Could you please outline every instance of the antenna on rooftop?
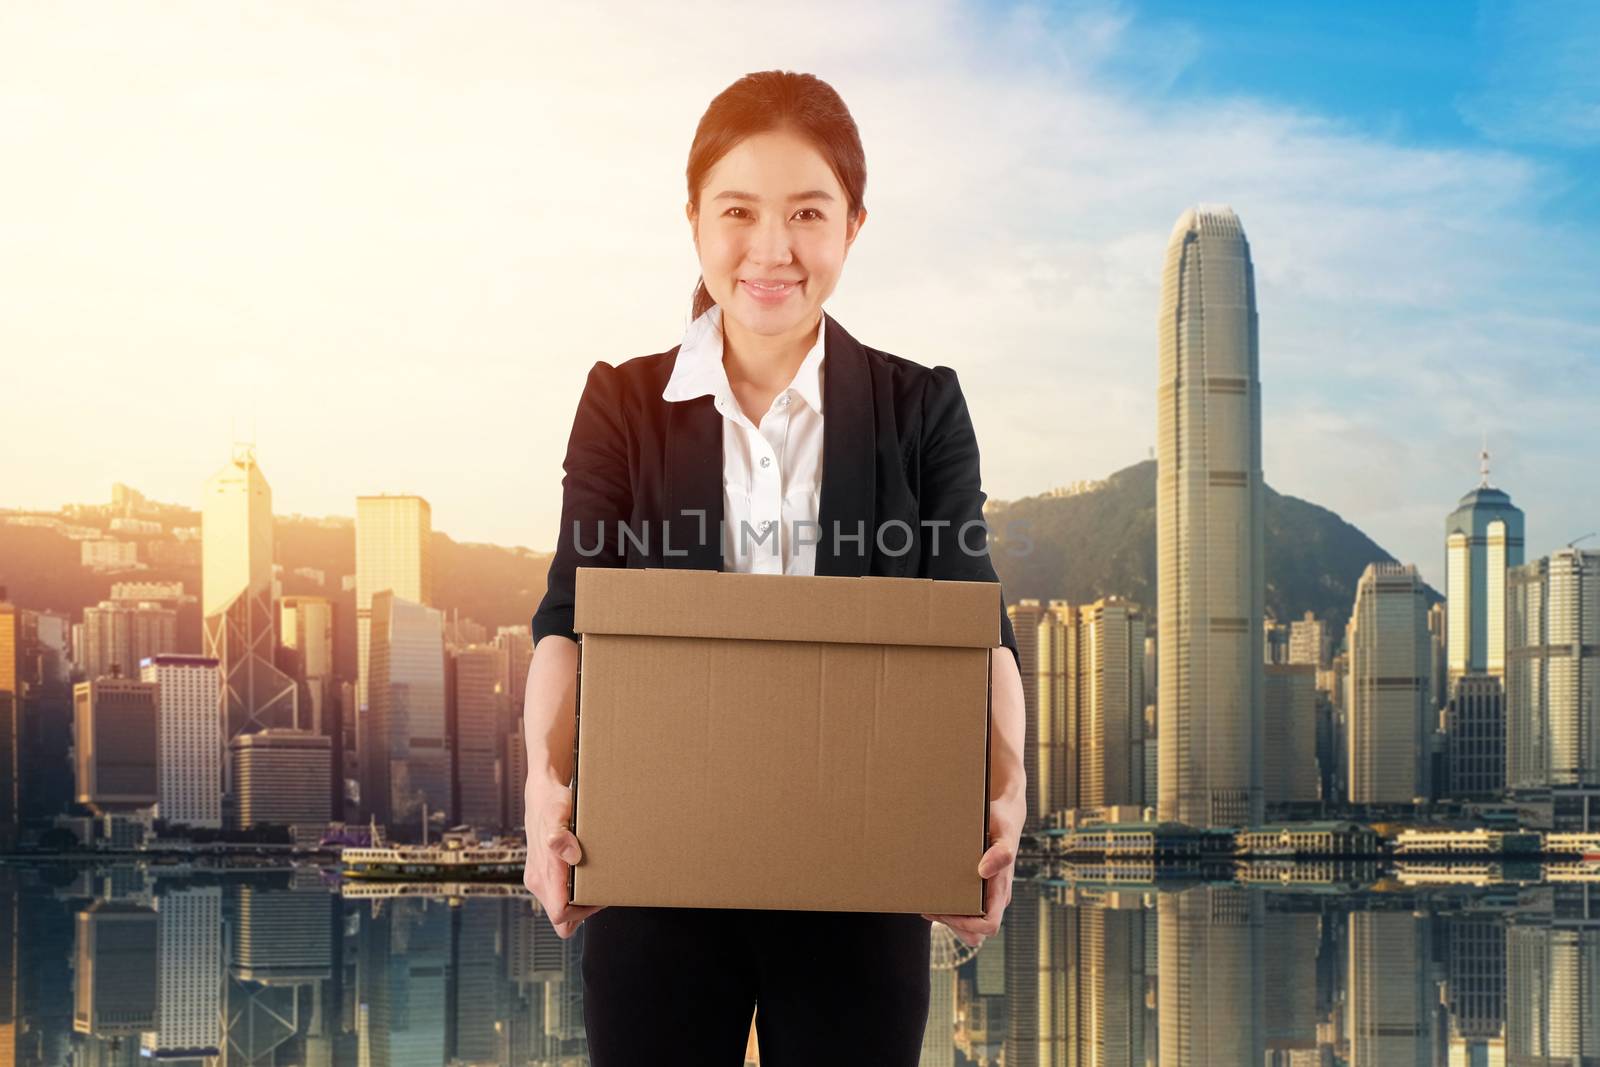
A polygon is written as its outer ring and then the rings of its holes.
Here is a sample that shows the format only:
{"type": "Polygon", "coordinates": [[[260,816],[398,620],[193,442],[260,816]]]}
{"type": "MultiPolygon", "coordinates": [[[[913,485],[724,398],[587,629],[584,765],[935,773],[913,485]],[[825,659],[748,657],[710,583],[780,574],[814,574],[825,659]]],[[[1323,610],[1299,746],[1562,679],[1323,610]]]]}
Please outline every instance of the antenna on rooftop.
{"type": "Polygon", "coordinates": [[[1573,549],[1580,542],[1597,536],[1597,532],[1590,532],[1572,540],[1567,543],[1566,548],[1573,549]]]}

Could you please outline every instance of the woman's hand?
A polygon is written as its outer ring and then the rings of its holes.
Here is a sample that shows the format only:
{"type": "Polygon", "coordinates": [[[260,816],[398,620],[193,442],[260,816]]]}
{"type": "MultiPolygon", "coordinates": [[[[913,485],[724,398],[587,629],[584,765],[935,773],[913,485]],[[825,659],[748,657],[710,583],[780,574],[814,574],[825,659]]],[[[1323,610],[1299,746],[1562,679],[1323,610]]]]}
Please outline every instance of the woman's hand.
{"type": "Polygon", "coordinates": [[[527,857],[524,874],[524,885],[536,897],[560,938],[569,939],[580,924],[604,906],[578,906],[568,903],[568,876],[571,867],[581,860],[582,850],[578,840],[568,827],[572,809],[572,790],[568,784],[541,777],[536,772],[530,776],[526,791],[526,817],[527,857]]]}
{"type": "Polygon", "coordinates": [[[933,922],[943,922],[969,946],[979,947],[987,937],[998,932],[1003,914],[1011,899],[1015,865],[1025,810],[1025,802],[991,802],[989,817],[989,835],[992,843],[979,860],[978,875],[986,880],[986,913],[982,916],[934,915],[924,913],[921,917],[933,922]]]}

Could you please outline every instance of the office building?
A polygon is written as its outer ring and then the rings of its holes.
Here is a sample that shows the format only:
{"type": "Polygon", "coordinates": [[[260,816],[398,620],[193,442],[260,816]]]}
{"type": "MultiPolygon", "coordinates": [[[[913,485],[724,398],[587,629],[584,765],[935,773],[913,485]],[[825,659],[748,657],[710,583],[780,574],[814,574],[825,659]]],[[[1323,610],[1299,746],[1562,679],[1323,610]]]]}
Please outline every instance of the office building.
{"type": "Polygon", "coordinates": [[[1428,641],[1424,587],[1414,566],[1391,563],[1369,564],[1360,578],[1345,641],[1349,656],[1346,720],[1349,802],[1356,804],[1407,805],[1430,795],[1429,742],[1436,721],[1427,706],[1428,641]]]}
{"type": "Polygon", "coordinates": [[[431,506],[419,496],[358,496],[356,503],[356,607],[358,664],[357,703],[362,709],[370,705],[368,690],[372,597],[386,589],[401,599],[424,606],[432,606],[431,506]]]}
{"type": "Polygon", "coordinates": [[[22,755],[24,704],[22,673],[20,669],[21,612],[6,599],[6,590],[0,586],[0,852],[13,849],[18,838],[22,810],[20,784],[22,773],[22,755]]]}
{"type": "Polygon", "coordinates": [[[302,682],[303,707],[299,709],[297,728],[320,734],[332,734],[331,705],[334,698],[334,611],[332,602],[323,596],[285,596],[279,603],[279,641],[285,654],[279,658],[284,671],[302,682]]]}
{"type": "Polygon", "coordinates": [[[1157,548],[1160,674],[1158,740],[1159,818],[1200,826],[1252,825],[1262,819],[1262,636],[1264,605],[1262,470],[1258,328],[1251,252],[1237,215],[1226,206],[1202,205],[1183,214],[1173,229],[1166,253],[1159,321],[1157,548]]]}
{"type": "Polygon", "coordinates": [[[1445,791],[1455,799],[1487,801],[1499,799],[1506,792],[1506,726],[1504,688],[1501,677],[1487,674],[1465,674],[1455,678],[1452,694],[1444,711],[1443,722],[1446,749],[1445,762],[1447,780],[1445,791]]]}
{"type": "Polygon", "coordinates": [[[1567,548],[1509,571],[1506,703],[1509,787],[1519,797],[1550,800],[1557,830],[1600,830],[1600,689],[1600,552],[1567,548]]]}
{"type": "Polygon", "coordinates": [[[1330,648],[1330,638],[1327,625],[1321,620],[1317,619],[1311,611],[1306,611],[1301,619],[1291,621],[1289,628],[1287,662],[1295,664],[1309,664],[1320,669],[1328,667],[1330,648]]]}
{"type": "Polygon", "coordinates": [[[451,743],[454,821],[480,829],[498,829],[506,825],[504,773],[509,724],[508,702],[501,686],[505,671],[500,650],[492,645],[471,645],[455,650],[451,657],[454,701],[453,732],[451,743]]]}
{"type": "Polygon", "coordinates": [[[363,742],[363,797],[369,813],[383,825],[420,829],[425,810],[429,818],[449,818],[451,801],[442,612],[405,599],[386,589],[376,593],[372,601],[369,703],[367,718],[369,743],[363,742]]]}
{"type": "Polygon", "coordinates": [[[276,667],[276,621],[272,610],[273,524],[270,488],[256,463],[253,446],[235,446],[231,460],[206,481],[202,506],[202,588],[203,654],[218,660],[222,681],[218,696],[225,739],[270,728],[291,728],[297,723],[297,685],[276,667]]]}
{"type": "Polygon", "coordinates": [[[1050,814],[1041,798],[1040,783],[1048,779],[1050,771],[1044,760],[1059,758],[1047,751],[1040,730],[1038,639],[1039,624],[1048,609],[1036,599],[1026,598],[1007,606],[1007,613],[1012,623],[1018,646],[1019,667],[1024,693],[1025,717],[1023,753],[1028,771],[1026,778],[1026,814],[1025,828],[1032,829],[1050,814]]]}
{"type": "Polygon", "coordinates": [[[330,821],[331,809],[327,786],[331,773],[331,739],[304,731],[275,729],[237,736],[230,741],[233,788],[237,806],[237,827],[244,830],[265,824],[285,826],[324,827],[330,821]]]}
{"type": "Polygon", "coordinates": [[[182,652],[177,638],[177,610],[157,602],[108,600],[84,609],[80,641],[75,650],[75,657],[86,678],[93,679],[110,675],[115,667],[122,677],[135,677],[143,659],[160,654],[182,652]]]}
{"type": "Polygon", "coordinates": [[[1315,687],[1316,666],[1312,663],[1288,662],[1266,665],[1264,679],[1264,740],[1265,744],[1264,779],[1265,801],[1267,808],[1314,804],[1320,799],[1317,754],[1318,724],[1318,694],[1315,687]]]}
{"type": "Polygon", "coordinates": [[[1144,773],[1144,667],[1145,621],[1139,606],[1112,596],[1080,608],[1078,668],[1079,744],[1078,763],[1079,807],[1102,808],[1118,805],[1142,806],[1145,796],[1144,773]]]}
{"type": "MultiPolygon", "coordinates": [[[[1052,599],[1038,614],[1030,650],[1037,666],[1030,688],[1034,694],[1037,753],[1029,768],[1029,787],[1040,818],[1080,806],[1078,769],[1080,645],[1078,612],[1068,601],[1052,599]]],[[[1030,620],[1036,616],[1028,605],[1038,603],[1025,601],[1015,607],[1014,627],[1018,627],[1018,615],[1030,620]]]]}
{"type": "Polygon", "coordinates": [[[107,677],[78,683],[74,688],[76,800],[99,814],[126,812],[153,806],[159,801],[158,715],[159,684],[126,678],[107,677]]]}
{"type": "Polygon", "coordinates": [[[1486,451],[1480,485],[1462,497],[1456,509],[1446,518],[1447,681],[1452,682],[1463,674],[1474,673],[1503,677],[1506,664],[1506,570],[1522,564],[1524,546],[1523,513],[1513,505],[1506,493],[1489,485],[1486,451]]]}
{"type": "Polygon", "coordinates": [[[159,817],[168,823],[215,829],[222,828],[223,756],[222,724],[218,715],[220,676],[218,660],[208,657],[171,654],[150,657],[141,662],[140,680],[157,685],[157,712],[159,817]]]}

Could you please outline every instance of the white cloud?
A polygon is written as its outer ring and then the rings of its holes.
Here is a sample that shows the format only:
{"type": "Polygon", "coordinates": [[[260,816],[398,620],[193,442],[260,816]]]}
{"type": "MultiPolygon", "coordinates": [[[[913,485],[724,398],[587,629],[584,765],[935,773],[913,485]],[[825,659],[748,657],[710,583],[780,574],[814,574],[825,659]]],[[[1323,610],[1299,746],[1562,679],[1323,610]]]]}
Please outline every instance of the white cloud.
{"type": "Polygon", "coordinates": [[[1559,176],[1509,152],[1414,148],[1355,132],[1330,119],[1244,98],[1168,101],[1160,92],[1204,44],[1193,26],[1142,23],[1126,6],[1018,7],[1004,15],[952,3],[759,9],[715,4],[617,9],[496,4],[397,11],[391,5],[71,8],[11,5],[0,20],[0,152],[26,165],[0,171],[0,345],[8,377],[33,402],[0,422],[0,451],[12,456],[47,438],[62,461],[6,469],[5,504],[100,498],[114,479],[187,502],[226,452],[230,425],[255,416],[261,458],[281,511],[349,513],[354,494],[388,488],[428,495],[438,527],[465,539],[550,546],[559,510],[560,465],[574,405],[589,365],[667,349],[678,340],[696,268],[683,215],[683,166],[694,124],[713,95],[747,70],[810,69],[839,88],[861,127],[869,161],[868,221],[829,309],[867,344],[959,371],[977,422],[991,496],[1018,496],[1141,460],[1153,438],[1157,279],[1170,224],[1188,203],[1221,199],[1238,209],[1251,240],[1259,281],[1268,478],[1276,487],[1333,508],[1438,582],[1438,526],[1474,476],[1479,430],[1506,441],[1503,484],[1529,513],[1530,551],[1547,551],[1557,530],[1597,521],[1595,502],[1546,472],[1597,452],[1595,252],[1539,211],[1559,176]]]}

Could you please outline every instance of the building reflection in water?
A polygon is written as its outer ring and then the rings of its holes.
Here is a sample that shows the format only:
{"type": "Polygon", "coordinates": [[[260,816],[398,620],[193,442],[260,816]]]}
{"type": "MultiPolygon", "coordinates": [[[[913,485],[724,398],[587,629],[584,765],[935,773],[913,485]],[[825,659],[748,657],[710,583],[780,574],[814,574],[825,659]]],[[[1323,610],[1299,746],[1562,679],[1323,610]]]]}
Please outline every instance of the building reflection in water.
{"type": "MultiPolygon", "coordinates": [[[[932,994],[921,1062],[927,1067],[1125,1067],[1162,1064],[1263,1064],[1267,1067],[1600,1065],[1600,894],[1592,884],[1298,892],[1225,883],[1111,884],[1059,879],[1019,882],[1002,932],[976,951],[937,928],[929,964],[932,994]]],[[[315,870],[251,872],[125,867],[92,869],[0,865],[0,1065],[283,1067],[515,1064],[519,1067],[577,1067],[585,1062],[580,973],[582,935],[563,942],[517,887],[469,887],[447,898],[422,887],[355,887],[344,897],[315,870]]],[[[661,1034],[666,1061],[675,1035],[661,1034]]]]}

